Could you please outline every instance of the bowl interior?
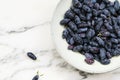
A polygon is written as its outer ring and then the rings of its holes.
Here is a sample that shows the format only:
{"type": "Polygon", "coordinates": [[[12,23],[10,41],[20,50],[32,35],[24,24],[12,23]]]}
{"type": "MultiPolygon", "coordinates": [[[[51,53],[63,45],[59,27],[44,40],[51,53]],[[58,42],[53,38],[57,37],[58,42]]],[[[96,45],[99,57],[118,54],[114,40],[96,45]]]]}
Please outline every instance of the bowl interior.
{"type": "MultiPolygon", "coordinates": [[[[63,18],[65,12],[70,8],[72,0],[61,0],[57,7],[55,12],[53,16],[54,16],[52,22],[52,34],[54,42],[55,42],[56,48],[60,55],[70,64],[80,70],[91,73],[102,73],[114,70],[115,69],[120,67],[120,57],[114,57],[111,59],[111,63],[108,65],[103,65],[96,61],[95,62],[93,65],[89,65],[84,62],[85,57],[79,53],[73,52],[72,51],[67,49],[68,45],[66,41],[63,39],[62,38],[62,32],[64,29],[64,27],[59,24],[60,22],[63,18]]],[[[115,0],[110,0],[113,1],[115,0]]]]}

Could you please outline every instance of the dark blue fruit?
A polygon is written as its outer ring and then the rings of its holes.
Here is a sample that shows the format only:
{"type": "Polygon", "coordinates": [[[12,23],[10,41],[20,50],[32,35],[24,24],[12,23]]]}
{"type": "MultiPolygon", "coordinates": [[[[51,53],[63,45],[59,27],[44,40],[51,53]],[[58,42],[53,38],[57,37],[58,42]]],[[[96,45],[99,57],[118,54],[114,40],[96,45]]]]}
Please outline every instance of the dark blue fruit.
{"type": "Polygon", "coordinates": [[[78,26],[79,28],[84,27],[84,28],[89,26],[89,24],[85,23],[80,23],[78,26]]]}
{"type": "Polygon", "coordinates": [[[113,7],[109,7],[109,10],[112,15],[116,15],[117,14],[114,8],[113,7]]]}
{"type": "Polygon", "coordinates": [[[90,52],[95,53],[99,53],[99,48],[95,47],[91,47],[89,48],[90,52]]]}
{"type": "Polygon", "coordinates": [[[113,25],[117,25],[117,18],[113,17],[111,17],[111,18],[113,25]]]}
{"type": "Polygon", "coordinates": [[[85,33],[81,33],[78,35],[82,38],[85,38],[86,36],[86,34],[85,33]]]}
{"type": "Polygon", "coordinates": [[[88,46],[86,42],[83,46],[83,50],[86,52],[89,52],[88,46]]]}
{"type": "Polygon", "coordinates": [[[82,47],[84,46],[80,45],[75,47],[74,46],[73,51],[78,52],[82,50],[84,48],[82,47]]]}
{"type": "Polygon", "coordinates": [[[100,4],[100,9],[104,9],[106,5],[103,3],[100,4]]]}
{"type": "Polygon", "coordinates": [[[37,60],[37,58],[32,52],[28,52],[27,55],[27,56],[33,60],[37,60]]]}
{"type": "Polygon", "coordinates": [[[39,75],[35,75],[37,76],[34,76],[32,80],[38,80],[39,79],[39,75]]]}
{"type": "Polygon", "coordinates": [[[103,12],[103,14],[107,15],[105,16],[110,16],[110,12],[106,9],[104,9],[103,12]]]}
{"type": "Polygon", "coordinates": [[[84,43],[88,43],[90,41],[88,39],[84,38],[83,41],[84,43]]]}
{"type": "Polygon", "coordinates": [[[120,48],[120,44],[117,44],[117,47],[120,48]]]}
{"type": "Polygon", "coordinates": [[[74,20],[77,25],[81,23],[81,21],[79,17],[79,16],[76,15],[75,18],[75,20],[74,20]]]}
{"type": "Polygon", "coordinates": [[[103,14],[100,14],[101,18],[106,19],[107,19],[107,16],[103,14]]]}
{"type": "Polygon", "coordinates": [[[118,40],[114,38],[111,38],[111,42],[117,44],[118,44],[118,40]]]}
{"type": "Polygon", "coordinates": [[[60,24],[64,26],[65,30],[63,30],[62,36],[68,44],[68,50],[73,50],[71,51],[77,52],[85,56],[85,62],[89,64],[93,64],[94,62],[94,60],[96,60],[102,64],[104,65],[108,65],[110,63],[110,59],[115,56],[119,56],[120,54],[120,5],[118,0],[116,0],[113,2],[112,2],[108,0],[72,0],[72,4],[68,10],[65,13],[63,17],[64,17],[60,22],[60,24]]]}
{"type": "Polygon", "coordinates": [[[115,0],[114,5],[115,10],[118,11],[120,7],[119,1],[117,0],[115,0]]]}
{"type": "MultiPolygon", "coordinates": [[[[69,28],[65,29],[68,31],[68,34],[66,38],[69,36],[74,36],[74,32],[69,28]]],[[[64,32],[64,31],[63,30],[63,32],[64,32]]]]}
{"type": "Polygon", "coordinates": [[[89,8],[87,5],[83,5],[83,10],[85,10],[87,12],[91,12],[90,6],[89,8]]]}
{"type": "Polygon", "coordinates": [[[67,25],[69,23],[70,19],[66,19],[68,18],[64,19],[59,23],[62,25],[67,25]]]}
{"type": "Polygon", "coordinates": [[[99,23],[95,26],[95,30],[98,31],[100,30],[103,24],[103,21],[99,21],[99,23]]]}
{"type": "Polygon", "coordinates": [[[90,13],[88,13],[86,17],[88,21],[89,20],[92,18],[92,14],[90,13]]]}
{"type": "Polygon", "coordinates": [[[105,43],[100,37],[96,37],[96,39],[99,45],[101,46],[105,46],[105,43]]]}
{"type": "Polygon", "coordinates": [[[79,8],[79,10],[82,6],[82,3],[79,2],[75,7],[79,8]]]}
{"type": "Polygon", "coordinates": [[[89,40],[93,37],[95,36],[95,31],[93,29],[89,29],[86,35],[86,36],[88,39],[89,40]]]}
{"type": "Polygon", "coordinates": [[[68,47],[69,50],[73,50],[74,46],[70,45],[68,47]]]}
{"type": "Polygon", "coordinates": [[[109,35],[113,38],[117,38],[117,36],[113,33],[112,33],[109,35]]]}
{"type": "Polygon", "coordinates": [[[107,65],[111,62],[110,61],[109,59],[103,59],[105,60],[101,60],[101,64],[106,65],[107,65]]]}
{"type": "Polygon", "coordinates": [[[96,3],[96,0],[91,0],[92,3],[96,3]]]}
{"type": "Polygon", "coordinates": [[[93,28],[92,24],[89,20],[87,23],[89,27],[93,28]]]}
{"type": "Polygon", "coordinates": [[[109,4],[111,2],[108,0],[103,0],[104,3],[109,4]]]}
{"type": "Polygon", "coordinates": [[[107,31],[106,31],[102,33],[102,36],[107,37],[109,37],[111,33],[107,31]]]}
{"type": "Polygon", "coordinates": [[[104,23],[104,24],[108,31],[113,32],[113,27],[108,23],[104,23]]]}
{"type": "Polygon", "coordinates": [[[95,9],[93,9],[92,12],[93,12],[93,16],[98,16],[99,14],[99,12],[95,9]]]}
{"type": "Polygon", "coordinates": [[[70,21],[68,24],[68,25],[73,31],[77,31],[77,26],[74,22],[70,21]]]}
{"type": "Polygon", "coordinates": [[[79,0],[72,0],[73,5],[76,6],[79,4],[79,0]]]}
{"type": "Polygon", "coordinates": [[[113,25],[115,30],[116,31],[120,29],[120,28],[117,24],[116,22],[116,25],[113,25]]]}
{"type": "Polygon", "coordinates": [[[74,19],[75,14],[74,14],[72,10],[69,9],[65,14],[65,18],[74,19]]]}
{"type": "Polygon", "coordinates": [[[77,32],[80,33],[86,32],[88,29],[89,28],[79,28],[77,32]]]}
{"type": "Polygon", "coordinates": [[[106,52],[106,55],[108,59],[112,58],[112,56],[110,52],[106,52]]]}
{"type": "Polygon", "coordinates": [[[92,59],[86,58],[85,61],[86,63],[91,65],[92,64],[94,63],[94,59],[92,59]]]}
{"type": "Polygon", "coordinates": [[[98,43],[96,42],[92,42],[94,41],[90,42],[90,45],[96,47],[98,47],[98,43]]]}
{"type": "Polygon", "coordinates": [[[99,55],[98,54],[94,54],[94,58],[95,60],[100,61],[99,55]]]}
{"type": "Polygon", "coordinates": [[[70,45],[73,45],[75,42],[73,38],[71,38],[69,42],[70,45]]]}
{"type": "Polygon", "coordinates": [[[79,16],[81,20],[86,20],[86,16],[85,15],[80,13],[79,16]]]}
{"type": "Polygon", "coordinates": [[[120,30],[117,30],[116,32],[118,37],[120,38],[120,30]]]}
{"type": "Polygon", "coordinates": [[[80,34],[75,34],[73,37],[74,41],[79,44],[83,44],[83,40],[82,39],[79,35],[80,34]]]}
{"type": "Polygon", "coordinates": [[[93,59],[94,58],[92,54],[90,53],[85,53],[85,57],[91,59],[93,59]]]}
{"type": "MultiPolygon", "coordinates": [[[[120,16],[118,16],[117,18],[117,22],[120,26],[120,16]]],[[[120,10],[119,9],[119,11],[120,11],[120,10]]]]}
{"type": "Polygon", "coordinates": [[[74,13],[78,15],[82,12],[79,10],[79,9],[72,6],[71,8],[74,13]]]}
{"type": "Polygon", "coordinates": [[[63,39],[67,38],[69,34],[68,30],[64,30],[62,35],[63,39]]]}
{"type": "Polygon", "coordinates": [[[95,21],[93,19],[91,23],[92,25],[93,27],[95,25],[95,21]]]}
{"type": "Polygon", "coordinates": [[[106,59],[106,50],[103,48],[101,48],[100,51],[100,59],[102,60],[106,59]]]}
{"type": "Polygon", "coordinates": [[[98,10],[99,10],[100,6],[99,3],[95,3],[94,6],[95,9],[98,10]]]}
{"type": "Polygon", "coordinates": [[[113,53],[113,56],[117,56],[120,55],[120,50],[119,49],[115,49],[113,53]]]}

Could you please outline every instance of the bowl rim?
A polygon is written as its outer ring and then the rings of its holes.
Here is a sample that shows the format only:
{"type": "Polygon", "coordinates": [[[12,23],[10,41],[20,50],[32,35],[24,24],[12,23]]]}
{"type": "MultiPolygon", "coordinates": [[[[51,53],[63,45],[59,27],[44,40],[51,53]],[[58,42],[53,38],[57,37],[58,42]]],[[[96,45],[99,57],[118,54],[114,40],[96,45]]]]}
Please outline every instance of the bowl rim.
{"type": "MultiPolygon", "coordinates": [[[[56,42],[56,39],[55,40],[54,27],[56,27],[54,26],[54,23],[56,19],[55,19],[56,18],[56,14],[59,7],[61,6],[63,1],[65,1],[65,0],[61,0],[58,4],[54,12],[53,17],[52,17],[52,22],[51,22],[51,35],[52,35],[52,39],[58,53],[59,53],[61,57],[62,57],[65,61],[68,62],[70,65],[82,71],[88,72],[88,73],[106,73],[106,72],[110,72],[119,68],[120,66],[119,64],[118,66],[111,69],[109,69],[105,71],[93,71],[93,70],[86,70],[73,64],[72,62],[66,59],[66,57],[65,56],[61,54],[61,52],[58,45],[57,45],[58,43],[56,42]]],[[[76,52],[73,52],[74,54],[76,54],[76,52]]],[[[61,39],[62,39],[62,36],[61,39]]],[[[67,47],[66,48],[67,49],[67,47]]],[[[66,0],[67,1],[67,0],[66,0]]],[[[69,0],[68,1],[69,1],[69,0]]],[[[69,8],[68,8],[69,9],[69,8]]],[[[60,25],[60,24],[59,24],[60,25]]],[[[61,33],[62,34],[62,33],[61,33]]],[[[65,41],[66,42],[66,41],[65,41]]],[[[72,51],[71,51],[72,52],[72,51]]],[[[80,54],[81,55],[81,54],[80,54]]],[[[102,64],[101,65],[102,65],[102,64]]]]}

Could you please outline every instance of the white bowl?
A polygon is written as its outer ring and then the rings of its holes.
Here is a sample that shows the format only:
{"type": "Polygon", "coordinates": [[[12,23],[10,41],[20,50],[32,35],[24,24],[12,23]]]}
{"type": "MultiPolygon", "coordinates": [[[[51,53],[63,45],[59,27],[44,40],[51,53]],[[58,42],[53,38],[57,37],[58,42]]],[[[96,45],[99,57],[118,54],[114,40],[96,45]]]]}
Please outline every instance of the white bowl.
{"type": "Polygon", "coordinates": [[[60,55],[70,64],[76,68],[83,71],[91,73],[102,73],[106,72],[111,71],[120,67],[120,57],[114,57],[111,59],[111,63],[108,65],[103,65],[96,61],[95,62],[94,64],[90,65],[86,64],[86,62],[84,62],[85,57],[79,53],[77,53],[67,49],[68,45],[66,41],[63,39],[62,38],[62,33],[64,29],[64,27],[59,24],[60,22],[63,18],[65,12],[70,8],[71,4],[71,1],[73,0],[61,0],[57,7],[54,16],[53,14],[52,27],[52,34],[54,42],[55,42],[56,48],[60,55]]]}

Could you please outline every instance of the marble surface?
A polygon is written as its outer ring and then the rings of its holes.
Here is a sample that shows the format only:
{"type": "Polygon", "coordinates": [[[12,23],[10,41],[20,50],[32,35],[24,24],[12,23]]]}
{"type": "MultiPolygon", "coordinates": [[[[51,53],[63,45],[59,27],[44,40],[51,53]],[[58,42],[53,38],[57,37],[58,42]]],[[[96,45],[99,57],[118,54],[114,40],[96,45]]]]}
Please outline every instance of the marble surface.
{"type": "Polygon", "coordinates": [[[32,80],[33,76],[35,76],[38,71],[39,71],[40,76],[41,75],[39,80],[109,80],[120,80],[120,69],[115,70],[111,72],[102,74],[92,74],[77,70],[70,65],[60,57],[56,50],[52,40],[51,33],[50,28],[51,30],[51,22],[52,16],[57,5],[60,0],[0,0],[0,80],[32,80]],[[28,58],[26,54],[29,51],[34,53],[38,58],[38,60],[34,61],[28,58]]]}

